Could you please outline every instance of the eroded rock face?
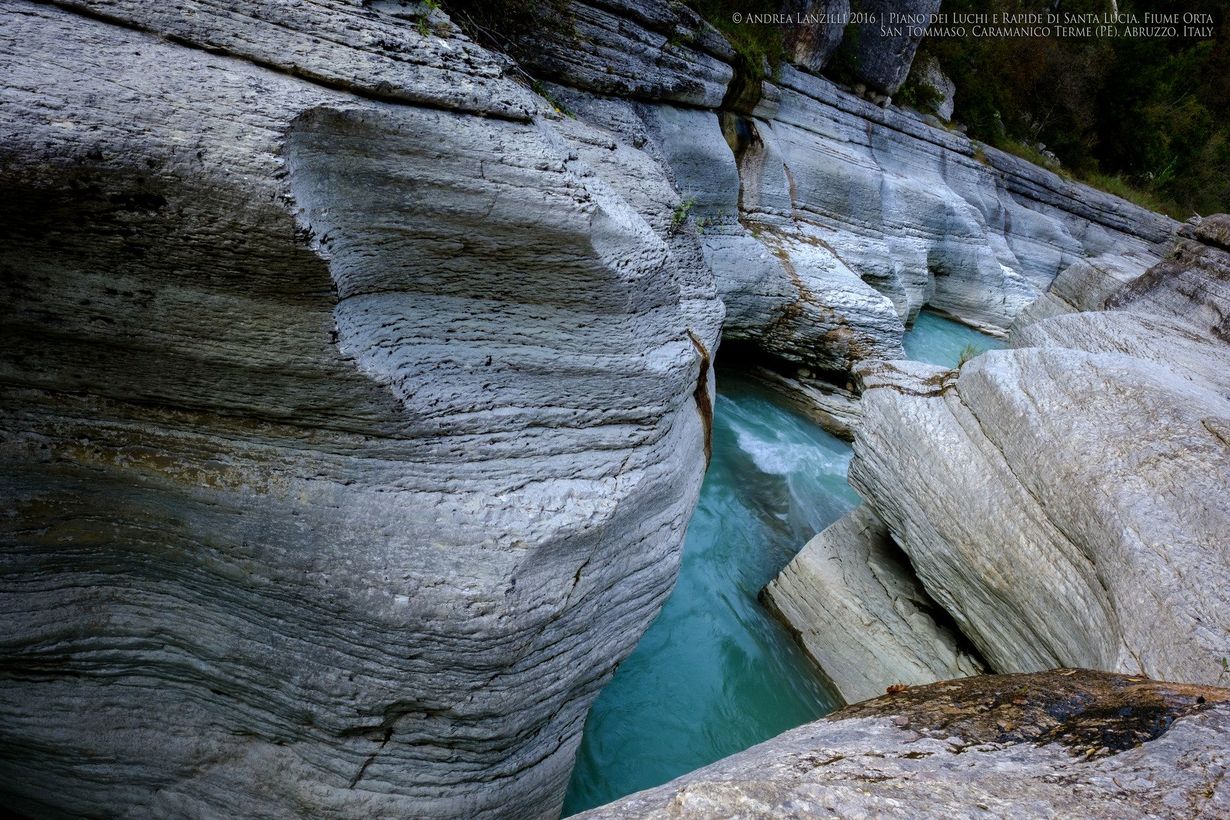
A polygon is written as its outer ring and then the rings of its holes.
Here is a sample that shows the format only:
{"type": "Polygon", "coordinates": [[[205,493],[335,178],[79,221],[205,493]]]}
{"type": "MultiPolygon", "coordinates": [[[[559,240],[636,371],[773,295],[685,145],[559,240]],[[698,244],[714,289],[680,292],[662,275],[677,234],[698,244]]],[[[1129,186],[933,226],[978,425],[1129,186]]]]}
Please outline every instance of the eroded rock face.
{"type": "Polygon", "coordinates": [[[995,670],[1012,671],[1075,664],[1169,678],[1213,682],[1222,676],[1221,659],[1230,654],[1229,545],[1223,534],[1230,530],[1230,381],[1225,366],[1230,350],[1222,338],[1230,253],[1194,239],[1181,239],[1170,257],[1107,297],[1101,290],[1092,298],[1114,309],[1105,312],[1071,313],[1029,324],[1014,333],[1012,350],[989,351],[964,366],[955,382],[867,385],[850,477],[908,554],[927,591],[948,610],[995,670]]]}
{"type": "Polygon", "coordinates": [[[1171,223],[989,151],[788,68],[777,85],[735,77],[731,47],[683,6],[612,0],[578,5],[573,35],[547,44],[533,65],[577,119],[505,76],[508,62],[467,40],[440,11],[395,1],[288,3],[201,0],[171,5],[122,0],[9,1],[0,6],[0,178],[5,183],[0,427],[3,653],[0,675],[0,781],[7,804],[34,814],[123,806],[133,815],[534,816],[557,810],[588,703],[655,614],[670,587],[706,455],[711,361],[727,301],[729,334],[823,375],[843,376],[861,360],[897,356],[904,324],[928,301],[974,323],[1000,328],[1062,268],[1127,243],[1147,253],[1171,223]]]}
{"type": "Polygon", "coordinates": [[[657,788],[639,793],[581,815],[587,818],[817,817],[964,817],[976,809],[994,816],[1155,817],[1161,816],[1218,817],[1230,812],[1230,790],[1225,781],[1230,762],[1230,690],[1154,681],[1075,669],[1062,669],[1040,674],[984,676],[920,687],[853,706],[657,788]]]}
{"type": "Polygon", "coordinates": [[[867,102],[814,75],[784,66],[772,82],[736,75],[734,52],[709,25],[682,6],[619,0],[572,3],[578,24],[566,37],[542,28],[522,45],[530,69],[554,81],[549,92],[579,119],[618,136],[661,162],[679,194],[672,247],[690,243],[699,248],[727,308],[727,338],[755,343],[771,355],[838,380],[861,359],[900,357],[900,335],[926,303],[988,332],[1004,335],[1018,313],[1037,299],[1059,272],[1084,259],[1110,253],[1140,256],[1147,268],[1176,226],[1172,221],[945,130],[928,126],[913,115],[867,102]]]}
{"type": "Polygon", "coordinates": [[[865,504],[850,512],[813,538],[763,591],[761,598],[792,631],[822,672],[830,687],[848,704],[879,696],[888,685],[927,683],[982,673],[982,664],[959,645],[959,637],[947,625],[936,621],[938,607],[927,596],[883,523],[865,504]]]}
{"type": "Polygon", "coordinates": [[[941,119],[946,121],[951,120],[954,110],[956,89],[955,84],[944,72],[938,60],[932,54],[915,60],[910,72],[916,72],[920,84],[930,89],[937,96],[934,105],[934,113],[941,119]]]}
{"type": "Polygon", "coordinates": [[[547,816],[557,812],[589,702],[653,617],[670,588],[705,461],[704,379],[722,315],[707,268],[677,263],[649,214],[669,181],[642,156],[643,178],[618,191],[584,155],[610,136],[577,122],[557,129],[549,108],[434,12],[425,38],[408,8],[387,4],[192,3],[191,8],[123,2],[5,3],[0,10],[0,178],[4,183],[0,368],[0,617],[5,624],[0,671],[0,788],[5,806],[34,814],[90,814],[107,805],[133,816],[547,816]]]}

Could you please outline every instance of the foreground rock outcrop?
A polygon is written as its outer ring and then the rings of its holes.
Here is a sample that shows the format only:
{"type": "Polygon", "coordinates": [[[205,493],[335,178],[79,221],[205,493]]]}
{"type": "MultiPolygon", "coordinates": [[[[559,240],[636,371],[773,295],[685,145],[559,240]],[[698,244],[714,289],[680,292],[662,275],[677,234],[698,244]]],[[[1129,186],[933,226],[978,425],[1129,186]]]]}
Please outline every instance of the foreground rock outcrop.
{"type": "Polygon", "coordinates": [[[589,703],[668,594],[705,463],[709,365],[722,313],[706,269],[676,261],[665,237],[676,194],[654,164],[622,145],[624,197],[581,154],[610,138],[560,117],[438,14],[390,3],[190,3],[191,8],[134,2],[0,3],[0,213],[9,234],[0,253],[0,497],[0,803],[32,815],[96,813],[102,806],[133,816],[540,816],[557,812],[589,703]]]}
{"type": "Polygon", "coordinates": [[[1230,810],[1230,690],[1160,682],[1076,669],[1063,669],[1040,674],[987,676],[930,685],[855,705],[659,787],[580,815],[585,818],[838,817],[946,818],[985,813],[991,816],[1133,817],[1224,817],[1230,810]]]}

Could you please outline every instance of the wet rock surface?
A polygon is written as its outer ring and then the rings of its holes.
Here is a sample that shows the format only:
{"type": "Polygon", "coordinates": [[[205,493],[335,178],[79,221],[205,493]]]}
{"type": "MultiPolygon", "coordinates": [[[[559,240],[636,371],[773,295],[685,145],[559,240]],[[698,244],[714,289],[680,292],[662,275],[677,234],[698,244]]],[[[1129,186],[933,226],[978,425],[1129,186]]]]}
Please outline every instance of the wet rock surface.
{"type": "Polygon", "coordinates": [[[1078,669],[1059,669],[1044,673],[976,677],[912,688],[850,707],[660,787],[642,792],[582,815],[588,818],[651,818],[737,816],[758,818],[832,816],[946,817],[985,813],[1015,816],[1218,817],[1230,809],[1227,739],[1230,734],[1230,690],[1175,684],[1078,669]]]}
{"type": "MultiPolygon", "coordinates": [[[[739,76],[734,52],[709,25],[681,5],[661,6],[627,0],[572,3],[579,25],[567,37],[540,30],[524,42],[528,68],[551,80],[550,93],[580,120],[608,130],[663,162],[678,192],[676,234],[691,234],[713,272],[727,311],[727,337],[757,343],[774,356],[840,376],[861,359],[894,357],[905,327],[927,303],[975,327],[1003,335],[1021,310],[1035,301],[1059,272],[1082,260],[1110,252],[1137,255],[1152,265],[1176,223],[896,110],[875,105],[818,76],[785,65],[772,81],[739,76]]],[[[891,58],[908,68],[913,51],[891,58]]]]}

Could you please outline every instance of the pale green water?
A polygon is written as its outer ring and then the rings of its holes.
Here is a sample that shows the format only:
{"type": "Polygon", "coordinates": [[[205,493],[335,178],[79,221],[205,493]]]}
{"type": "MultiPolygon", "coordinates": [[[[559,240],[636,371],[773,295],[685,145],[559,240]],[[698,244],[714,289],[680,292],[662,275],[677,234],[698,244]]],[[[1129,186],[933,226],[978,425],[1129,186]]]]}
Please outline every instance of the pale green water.
{"type": "MultiPolygon", "coordinates": [[[[834,706],[794,641],[757,601],[756,595],[807,540],[859,502],[846,480],[851,447],[772,400],[771,393],[721,372],[714,419],[713,456],[685,542],[682,565],[676,588],[657,618],[597,700],[589,715],[565,804],[565,816],[665,782],[829,712],[834,706]]],[[[904,341],[910,358],[952,367],[968,343],[985,350],[1003,345],[1000,341],[930,313],[922,313],[904,341]]]]}
{"type": "Polygon", "coordinates": [[[1005,347],[1003,341],[927,311],[922,311],[911,329],[905,333],[903,344],[908,358],[946,367],[956,366],[963,350],[968,344],[980,351],[1005,347]]]}
{"type": "Polygon", "coordinates": [[[858,503],[845,478],[851,447],[772,401],[763,390],[720,373],[713,434],[713,458],[685,541],[683,565],[674,591],[658,617],[591,709],[565,805],[565,816],[659,784],[831,711],[833,706],[795,642],[758,602],[755,596],[809,538],[858,503]]]}

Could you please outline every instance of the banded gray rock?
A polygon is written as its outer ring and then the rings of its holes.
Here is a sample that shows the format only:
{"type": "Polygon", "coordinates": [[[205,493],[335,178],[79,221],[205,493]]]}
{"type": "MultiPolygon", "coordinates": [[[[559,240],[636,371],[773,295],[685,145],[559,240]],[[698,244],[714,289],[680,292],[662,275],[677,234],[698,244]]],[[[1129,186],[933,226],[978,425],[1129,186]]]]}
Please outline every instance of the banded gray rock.
{"type": "Polygon", "coordinates": [[[1000,329],[1064,267],[1119,247],[1150,253],[1172,223],[788,68],[774,84],[736,75],[733,48],[682,6],[611,0],[577,5],[575,34],[544,49],[531,70],[558,81],[549,100],[508,79],[509,60],[472,43],[438,9],[394,0],[148,4],[137,0],[0,0],[0,176],[6,188],[0,378],[1,608],[8,628],[0,648],[0,778],[8,805],[36,814],[122,804],[131,815],[537,816],[557,809],[588,704],[655,614],[671,585],[705,460],[713,352],[725,309],[728,334],[830,377],[898,350],[904,325],[928,302],[975,324],[1000,329]]]}
{"type": "Polygon", "coordinates": [[[959,645],[960,636],[936,619],[938,608],[927,596],[885,526],[865,504],[842,517],[808,542],[782,572],[765,587],[760,597],[791,630],[843,702],[851,703],[877,697],[890,685],[916,685],[982,673],[982,664],[959,645]]]}
{"type": "Polygon", "coordinates": [[[1014,332],[1013,349],[987,352],[962,367],[958,378],[939,384],[901,382],[866,387],[850,480],[888,526],[931,596],[947,610],[992,666],[998,671],[1027,671],[1074,664],[1159,677],[1214,682],[1223,677],[1222,659],[1230,654],[1230,546],[1223,535],[1230,529],[1230,383],[1225,366],[1230,350],[1221,332],[1230,293],[1230,253],[1196,239],[1183,238],[1169,258],[1114,292],[1089,297],[1113,308],[1107,312],[1072,313],[1038,321],[1014,332]]]}
{"type": "Polygon", "coordinates": [[[707,268],[684,265],[637,210],[671,212],[670,182],[631,146],[612,149],[643,178],[608,184],[595,157],[608,134],[578,123],[554,121],[551,109],[433,11],[424,32],[398,4],[68,2],[54,6],[9,0],[0,5],[0,176],[5,188],[0,380],[0,616],[5,624],[0,666],[0,788],[5,806],[33,814],[90,814],[107,805],[132,816],[530,817],[557,813],[589,702],[649,623],[670,589],[705,461],[709,363],[722,315],[707,268]]]}
{"type": "Polygon", "coordinates": [[[773,81],[736,76],[734,52],[710,26],[681,4],[666,6],[627,0],[578,0],[570,5],[579,24],[564,38],[539,29],[520,44],[530,70],[552,80],[551,93],[581,120],[611,131],[658,159],[678,190],[681,224],[696,237],[726,305],[728,337],[759,344],[772,355],[840,375],[858,358],[892,358],[906,326],[927,303],[986,332],[1004,336],[1017,314],[1041,295],[1058,273],[1087,258],[1112,253],[1153,261],[1176,227],[1173,221],[896,110],[871,104],[822,78],[784,65],[773,81]],[[853,357],[843,334],[832,349],[816,323],[839,324],[855,337],[862,352],[853,357]],[[811,250],[801,260],[781,251],[797,244],[802,236],[811,250]],[[897,318],[885,312],[887,298],[897,318]]]}

